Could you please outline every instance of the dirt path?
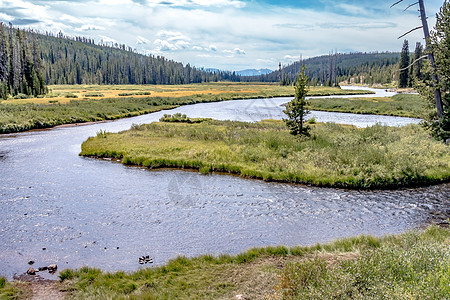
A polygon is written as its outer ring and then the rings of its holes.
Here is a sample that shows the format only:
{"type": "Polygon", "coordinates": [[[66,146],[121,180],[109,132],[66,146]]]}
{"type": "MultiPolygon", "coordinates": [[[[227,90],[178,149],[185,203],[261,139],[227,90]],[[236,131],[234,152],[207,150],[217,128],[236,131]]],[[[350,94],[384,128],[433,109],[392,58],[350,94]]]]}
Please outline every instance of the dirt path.
{"type": "Polygon", "coordinates": [[[35,282],[31,283],[32,296],[31,300],[59,300],[64,298],[65,294],[65,292],[59,290],[57,283],[58,282],[52,281],[45,281],[43,282],[35,282]]]}
{"type": "Polygon", "coordinates": [[[14,277],[14,280],[19,283],[23,288],[24,292],[23,296],[27,299],[38,300],[57,300],[62,299],[66,296],[66,292],[61,290],[58,281],[43,278],[38,275],[32,276],[33,275],[22,274],[22,275],[14,277]]]}

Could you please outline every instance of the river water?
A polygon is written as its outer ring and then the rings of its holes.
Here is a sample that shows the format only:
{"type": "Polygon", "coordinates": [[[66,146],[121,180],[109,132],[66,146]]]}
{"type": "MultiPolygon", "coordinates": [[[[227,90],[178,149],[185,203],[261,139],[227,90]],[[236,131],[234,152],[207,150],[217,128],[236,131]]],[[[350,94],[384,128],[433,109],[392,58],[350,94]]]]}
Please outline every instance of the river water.
{"type": "MultiPolygon", "coordinates": [[[[250,180],[228,175],[202,175],[195,172],[175,170],[150,171],[107,161],[78,157],[81,143],[100,130],[115,132],[127,129],[134,123],[145,123],[156,121],[165,113],[181,112],[193,117],[208,117],[248,121],[282,117],[282,106],[289,98],[242,100],[192,105],[133,118],[82,126],[65,127],[0,136],[0,274],[9,277],[26,272],[29,260],[35,261],[35,267],[56,263],[60,268],[77,268],[85,265],[110,270],[135,270],[142,267],[138,262],[138,256],[151,255],[158,266],[179,255],[193,256],[202,254],[239,253],[251,247],[273,245],[307,245],[359,234],[381,235],[400,232],[422,225],[432,216],[449,208],[450,184],[422,188],[375,191],[361,191],[311,187],[250,180]]],[[[312,112],[317,121],[333,121],[365,127],[378,122],[394,126],[417,123],[418,119],[312,112]]]]}

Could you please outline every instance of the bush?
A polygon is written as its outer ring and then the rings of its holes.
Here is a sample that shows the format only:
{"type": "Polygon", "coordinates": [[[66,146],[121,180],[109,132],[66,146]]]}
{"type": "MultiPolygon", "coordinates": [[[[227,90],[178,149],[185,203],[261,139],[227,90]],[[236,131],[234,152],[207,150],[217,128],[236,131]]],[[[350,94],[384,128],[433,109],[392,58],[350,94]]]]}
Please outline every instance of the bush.
{"type": "Polygon", "coordinates": [[[14,95],[14,99],[28,99],[32,97],[29,95],[27,95],[20,93],[18,94],[15,96],[14,95]]]}

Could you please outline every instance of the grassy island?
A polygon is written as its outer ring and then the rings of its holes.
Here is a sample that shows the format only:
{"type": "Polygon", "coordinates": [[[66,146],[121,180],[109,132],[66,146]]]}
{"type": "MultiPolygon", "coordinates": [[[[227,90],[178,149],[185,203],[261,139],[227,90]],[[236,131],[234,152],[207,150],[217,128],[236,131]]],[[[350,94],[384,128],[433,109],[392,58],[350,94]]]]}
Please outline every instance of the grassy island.
{"type": "Polygon", "coordinates": [[[120,159],[123,164],[142,166],[150,168],[187,168],[198,169],[201,173],[216,172],[227,172],[250,178],[256,178],[264,180],[349,188],[382,188],[419,185],[450,181],[450,148],[430,138],[425,130],[416,124],[398,128],[378,125],[367,128],[360,128],[330,123],[312,125],[311,137],[300,140],[290,134],[282,121],[271,120],[254,123],[208,120],[198,123],[186,122],[156,122],[151,124],[137,125],[128,130],[116,134],[101,132],[83,143],[80,155],[94,157],[106,157],[120,159]]]}
{"type": "MultiPolygon", "coordinates": [[[[59,276],[61,280],[53,284],[53,291],[64,293],[67,299],[447,299],[450,294],[450,230],[433,225],[422,231],[415,230],[398,235],[381,237],[363,236],[341,239],[328,244],[305,247],[299,246],[290,248],[282,246],[251,249],[235,256],[229,255],[214,256],[206,255],[192,258],[180,257],[170,261],[164,266],[142,269],[131,273],[119,272],[109,273],[93,268],[86,267],[76,270],[62,270],[59,276]]],[[[0,299],[28,299],[32,297],[33,284],[17,282],[10,283],[0,278],[0,299]]],[[[51,289],[47,295],[53,294],[51,289]]]]}

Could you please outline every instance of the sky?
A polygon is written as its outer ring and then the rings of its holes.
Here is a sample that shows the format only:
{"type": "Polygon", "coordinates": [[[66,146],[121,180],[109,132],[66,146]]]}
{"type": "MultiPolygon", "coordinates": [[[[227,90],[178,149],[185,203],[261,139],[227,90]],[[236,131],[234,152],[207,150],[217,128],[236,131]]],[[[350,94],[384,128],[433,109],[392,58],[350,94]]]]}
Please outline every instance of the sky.
{"type": "MultiPolygon", "coordinates": [[[[421,25],[417,5],[404,12],[406,7],[417,0],[406,0],[390,9],[397,0],[318,0],[314,1],[258,0],[83,0],[76,1],[58,0],[0,0],[0,21],[6,23],[10,22],[17,27],[57,33],[61,31],[67,35],[93,38],[97,42],[126,44],[140,53],[158,55],[193,66],[226,70],[240,70],[252,68],[277,69],[279,62],[285,65],[303,58],[325,55],[333,51],[343,52],[400,51],[404,41],[397,38],[411,29],[421,25]]],[[[435,16],[444,2],[443,0],[424,0],[431,30],[435,24],[435,16]]],[[[423,42],[423,33],[419,30],[406,36],[412,52],[416,42],[423,42]]]]}

